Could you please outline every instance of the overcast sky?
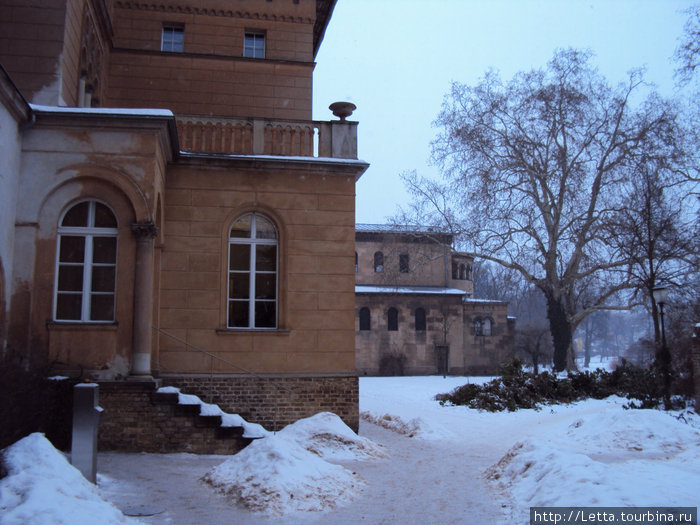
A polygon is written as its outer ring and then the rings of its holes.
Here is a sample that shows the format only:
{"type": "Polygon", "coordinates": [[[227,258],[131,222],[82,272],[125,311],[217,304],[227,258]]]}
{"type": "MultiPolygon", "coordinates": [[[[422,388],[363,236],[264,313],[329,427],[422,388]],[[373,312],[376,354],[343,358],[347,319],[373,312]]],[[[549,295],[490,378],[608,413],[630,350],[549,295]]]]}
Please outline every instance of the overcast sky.
{"type": "Polygon", "coordinates": [[[372,165],[357,183],[357,223],[384,223],[407,198],[399,175],[406,170],[416,170],[423,175],[437,176],[437,169],[429,165],[430,143],[438,132],[432,125],[452,80],[474,85],[489,67],[498,70],[505,81],[518,71],[544,66],[557,48],[570,47],[592,50],[595,54],[593,62],[611,83],[622,81],[630,69],[643,66],[647,68],[646,78],[656,83],[663,95],[674,94],[672,57],[687,17],[683,11],[698,2],[691,0],[338,0],[318,55],[314,78],[314,119],[329,120],[334,118],[327,107],[334,101],[351,101],[358,107],[350,119],[359,121],[358,136],[359,157],[372,165]]]}

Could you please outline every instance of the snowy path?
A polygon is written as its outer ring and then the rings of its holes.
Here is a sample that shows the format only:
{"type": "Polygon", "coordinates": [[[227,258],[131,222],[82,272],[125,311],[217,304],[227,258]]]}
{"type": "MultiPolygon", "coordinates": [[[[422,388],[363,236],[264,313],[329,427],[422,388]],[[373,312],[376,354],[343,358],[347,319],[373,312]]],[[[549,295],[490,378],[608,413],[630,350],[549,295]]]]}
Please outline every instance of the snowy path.
{"type": "Polygon", "coordinates": [[[449,448],[438,444],[406,437],[369,423],[362,422],[359,434],[387,447],[391,458],[368,461],[345,461],[339,463],[359,474],[366,482],[361,495],[348,506],[320,513],[305,512],[288,514],[283,517],[266,517],[246,511],[198,480],[202,475],[225,458],[214,456],[101,453],[99,459],[101,494],[120,508],[139,507],[164,511],[151,517],[139,518],[146,523],[182,525],[251,524],[354,524],[358,523],[387,524],[401,523],[444,524],[480,523],[485,525],[503,523],[500,505],[481,474],[492,462],[485,460],[473,446],[456,446],[449,448]]]}
{"type": "Polygon", "coordinates": [[[204,474],[227,458],[218,456],[127,454],[99,454],[98,467],[102,495],[122,509],[141,505],[161,508],[164,512],[141,520],[151,524],[280,524],[290,525],[339,524],[477,524],[528,523],[529,506],[697,506],[700,483],[700,420],[697,415],[667,413],[656,410],[624,410],[625,399],[612,398],[505,413],[487,413],[454,406],[441,406],[433,399],[436,393],[447,392],[467,381],[484,382],[486,378],[434,377],[402,378],[360,378],[360,410],[383,426],[361,421],[360,434],[385,447],[390,458],[337,462],[366,481],[357,497],[346,506],[321,512],[291,512],[282,516],[268,517],[245,510],[200,481],[204,474]],[[494,482],[485,480],[483,472],[498,463],[494,482]],[[412,437],[382,427],[393,427],[412,437]]]}

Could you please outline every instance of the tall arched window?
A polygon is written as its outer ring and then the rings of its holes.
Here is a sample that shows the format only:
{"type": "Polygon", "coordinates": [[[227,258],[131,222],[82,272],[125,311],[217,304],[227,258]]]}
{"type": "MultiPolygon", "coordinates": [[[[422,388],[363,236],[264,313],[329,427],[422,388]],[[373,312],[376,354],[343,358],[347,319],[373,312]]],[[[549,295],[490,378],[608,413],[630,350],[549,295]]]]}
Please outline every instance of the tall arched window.
{"type": "Polygon", "coordinates": [[[384,256],[383,252],[379,251],[374,253],[374,272],[379,273],[383,272],[384,264],[384,256]]]}
{"type": "Polygon", "coordinates": [[[419,307],[415,311],[415,331],[426,331],[426,313],[424,309],[419,307]]]}
{"type": "Polygon", "coordinates": [[[396,308],[392,307],[387,311],[387,315],[388,331],[398,331],[398,312],[396,308]]]}
{"type": "Polygon", "coordinates": [[[466,280],[466,268],[464,264],[460,264],[459,269],[459,279],[462,280],[466,280]]]}
{"type": "Polygon", "coordinates": [[[474,322],[474,332],[476,336],[482,336],[483,334],[483,324],[481,319],[477,318],[474,322]]]}
{"type": "Polygon", "coordinates": [[[452,278],[453,280],[457,280],[459,276],[458,275],[458,265],[457,263],[453,261],[452,264],[452,278]]]}
{"type": "Polygon", "coordinates": [[[482,334],[485,336],[491,336],[492,328],[492,324],[490,319],[489,318],[485,318],[482,322],[482,334]]]}
{"type": "Polygon", "coordinates": [[[115,309],[116,271],[118,225],[114,214],[105,204],[92,200],[87,200],[74,205],[66,211],[59,222],[57,245],[57,264],[55,288],[54,317],[56,321],[101,322],[115,321],[115,309]]]}
{"type": "Polygon", "coordinates": [[[359,329],[362,331],[367,331],[371,330],[371,317],[369,308],[365,307],[360,309],[359,316],[359,329]]]}
{"type": "Polygon", "coordinates": [[[228,303],[228,328],[276,328],[278,307],[277,301],[278,291],[278,236],[276,227],[270,219],[258,213],[249,213],[236,219],[231,228],[229,238],[228,303]]]}

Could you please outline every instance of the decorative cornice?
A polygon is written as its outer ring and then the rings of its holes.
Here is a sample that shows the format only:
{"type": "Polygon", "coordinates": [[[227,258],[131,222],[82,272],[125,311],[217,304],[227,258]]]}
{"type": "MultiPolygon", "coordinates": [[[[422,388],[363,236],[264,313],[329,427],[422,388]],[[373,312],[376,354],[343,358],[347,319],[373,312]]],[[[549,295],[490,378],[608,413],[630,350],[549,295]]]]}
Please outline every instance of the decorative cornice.
{"type": "Polygon", "coordinates": [[[115,8],[183,14],[188,14],[210,16],[216,16],[230,18],[240,18],[247,19],[311,24],[315,22],[312,18],[306,17],[299,17],[267,13],[251,12],[239,10],[231,10],[213,9],[187,5],[165,5],[160,3],[131,1],[125,0],[119,0],[114,3],[115,8]]]}

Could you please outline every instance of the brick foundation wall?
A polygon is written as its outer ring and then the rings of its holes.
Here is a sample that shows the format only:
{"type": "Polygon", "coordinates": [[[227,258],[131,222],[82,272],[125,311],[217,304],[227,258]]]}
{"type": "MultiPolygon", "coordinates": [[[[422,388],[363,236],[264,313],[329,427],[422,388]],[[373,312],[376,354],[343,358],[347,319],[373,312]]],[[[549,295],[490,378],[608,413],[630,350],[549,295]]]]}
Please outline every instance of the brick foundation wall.
{"type": "Polygon", "coordinates": [[[103,382],[99,384],[99,404],[104,410],[98,431],[98,450],[118,450],[128,452],[141,452],[162,453],[185,452],[201,454],[233,454],[245,446],[249,441],[238,438],[224,439],[217,437],[216,429],[206,427],[200,428],[195,426],[194,417],[174,415],[172,406],[153,403],[152,396],[158,386],[157,382],[120,382],[103,382]]]}
{"type": "Polygon", "coordinates": [[[268,430],[277,430],[297,420],[308,417],[320,412],[327,411],[335,413],[352,429],[357,432],[359,424],[359,383],[357,377],[247,377],[229,375],[215,375],[212,380],[208,375],[183,375],[181,376],[162,376],[163,384],[180,388],[183,392],[197,395],[205,401],[218,404],[224,411],[238,414],[248,421],[261,424],[268,430]]]}

